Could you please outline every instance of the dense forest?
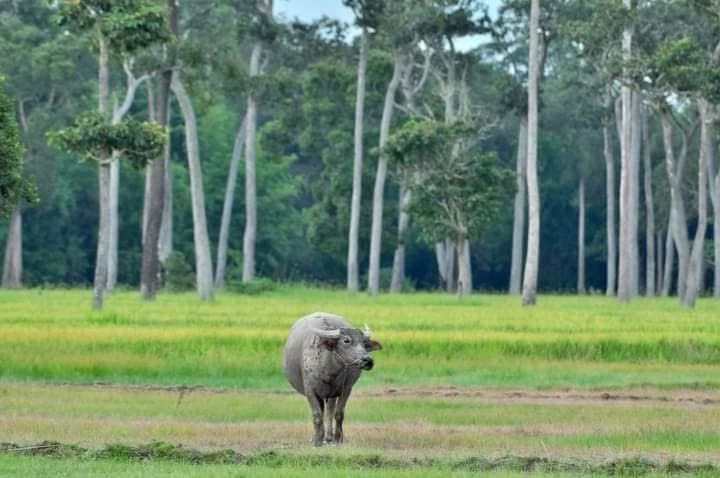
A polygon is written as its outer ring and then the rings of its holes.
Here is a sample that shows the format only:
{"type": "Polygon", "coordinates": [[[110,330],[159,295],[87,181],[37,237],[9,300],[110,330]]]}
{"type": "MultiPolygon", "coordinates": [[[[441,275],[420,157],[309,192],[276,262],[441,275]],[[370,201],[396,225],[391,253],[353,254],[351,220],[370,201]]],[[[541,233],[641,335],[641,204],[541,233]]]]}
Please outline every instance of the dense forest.
{"type": "MultiPolygon", "coordinates": [[[[211,298],[214,290],[265,280],[329,284],[372,293],[439,288],[468,294],[474,289],[518,293],[533,273],[540,291],[616,294],[624,301],[639,295],[677,294],[687,306],[701,293],[720,293],[720,176],[715,145],[720,94],[720,0],[504,0],[497,12],[474,0],[343,0],[356,13],[354,26],[325,17],[309,24],[276,15],[272,0],[67,0],[0,0],[0,74],[4,78],[0,119],[2,156],[21,156],[24,180],[6,189],[21,192],[3,197],[0,239],[5,248],[3,287],[95,284],[95,306],[101,306],[103,294],[118,286],[139,287],[148,298],[160,287],[197,289],[203,299],[211,298]],[[14,127],[22,147],[4,149],[14,127]]],[[[20,164],[2,165],[2,188],[20,164]]]]}

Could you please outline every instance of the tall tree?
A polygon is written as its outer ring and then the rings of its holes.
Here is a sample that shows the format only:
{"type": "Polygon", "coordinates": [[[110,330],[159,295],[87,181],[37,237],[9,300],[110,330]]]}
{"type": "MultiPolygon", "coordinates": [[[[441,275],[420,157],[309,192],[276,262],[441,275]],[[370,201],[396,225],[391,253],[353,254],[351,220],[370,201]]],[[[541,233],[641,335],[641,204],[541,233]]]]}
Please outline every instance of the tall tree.
{"type": "Polygon", "coordinates": [[[649,119],[649,112],[645,110],[642,117],[643,151],[643,158],[644,178],[643,182],[645,199],[646,238],[646,253],[645,292],[648,297],[653,297],[655,294],[656,261],[655,226],[655,216],[653,190],[653,171],[650,136],[649,119]]]}
{"type": "MultiPolygon", "coordinates": [[[[243,243],[243,273],[242,278],[243,282],[252,281],[255,277],[255,251],[257,231],[257,203],[256,180],[256,149],[255,145],[256,139],[258,104],[256,92],[251,91],[247,100],[246,149],[245,164],[245,200],[246,218],[243,243]]],[[[273,0],[259,0],[256,4],[259,15],[259,22],[260,28],[256,35],[256,40],[251,53],[249,74],[252,79],[261,74],[261,57],[267,48],[268,34],[272,39],[273,5],[273,0]]]]}
{"type": "MultiPolygon", "coordinates": [[[[165,158],[161,156],[152,161],[150,165],[149,192],[147,199],[149,203],[143,246],[141,267],[140,286],[141,296],[146,300],[154,300],[160,285],[160,270],[159,247],[165,199],[166,167],[165,158]]],[[[163,68],[160,74],[156,108],[157,124],[166,128],[170,121],[168,117],[169,111],[170,91],[176,54],[172,49],[165,59],[167,63],[163,68]]],[[[178,27],[178,9],[177,0],[167,0],[167,22],[173,35],[177,37],[178,27]]]]}
{"type": "Polygon", "coordinates": [[[370,29],[374,30],[378,25],[385,2],[377,0],[343,0],[343,3],[354,10],[357,25],[361,30],[357,76],[356,98],[355,105],[355,122],[353,164],[353,185],[352,189],[350,225],[348,238],[347,287],[348,292],[355,293],[359,290],[359,270],[358,257],[361,197],[362,192],[363,150],[363,134],[366,79],[370,29]]]}
{"type": "MultiPolygon", "coordinates": [[[[119,210],[119,180],[120,168],[117,151],[113,151],[110,166],[109,199],[109,229],[107,277],[106,290],[111,293],[117,284],[118,268],[119,210]]],[[[123,62],[123,66],[126,76],[126,90],[122,104],[118,104],[116,97],[114,104],[111,124],[116,125],[120,123],[128,113],[133,103],[137,89],[142,83],[150,78],[150,74],[144,74],[137,78],[132,71],[134,60],[130,57],[126,57],[123,62]]]]}
{"type": "MultiPolygon", "coordinates": [[[[33,159],[45,145],[45,133],[49,125],[48,119],[60,119],[69,102],[69,95],[78,94],[85,85],[85,81],[78,81],[78,65],[68,59],[77,54],[78,64],[84,64],[84,48],[76,39],[62,34],[52,18],[53,10],[39,0],[29,0],[20,4],[0,4],[0,27],[4,33],[0,37],[0,71],[6,76],[3,87],[7,95],[15,100],[15,113],[24,149],[23,163],[27,165],[22,175],[32,175],[34,167],[42,169],[33,159]]],[[[2,287],[17,288],[23,284],[23,221],[24,209],[30,204],[21,201],[10,215],[5,248],[2,287]]],[[[23,182],[22,177],[14,177],[13,181],[23,182]]],[[[8,196],[7,201],[12,203],[16,198],[8,196]]],[[[7,166],[6,171],[10,172],[14,168],[7,166]]]]}
{"type": "MultiPolygon", "coordinates": [[[[98,48],[98,116],[106,124],[111,123],[110,98],[110,63],[111,51],[118,53],[124,52],[131,53],[147,47],[152,44],[166,39],[168,35],[162,5],[152,0],[134,0],[121,4],[109,4],[100,0],[63,1],[60,6],[60,16],[62,24],[71,24],[81,31],[93,31],[98,48]]],[[[110,236],[110,188],[112,152],[100,147],[95,158],[98,162],[99,206],[100,214],[93,296],[93,308],[102,308],[104,294],[107,284],[107,271],[110,236]]],[[[92,126],[79,124],[74,133],[80,133],[84,126],[92,126]]],[[[66,136],[67,140],[75,139],[86,142],[76,134],[74,139],[66,136]]],[[[85,132],[90,133],[90,129],[86,127],[85,132]]],[[[65,141],[66,146],[72,141],[65,141]]]]}
{"type": "Polygon", "coordinates": [[[15,119],[15,109],[13,103],[5,93],[4,78],[0,75],[0,217],[6,217],[14,212],[21,201],[35,201],[35,192],[33,187],[22,174],[23,153],[18,126],[15,119]]]}
{"type": "MultiPolygon", "coordinates": [[[[443,237],[450,237],[460,257],[467,253],[469,239],[476,236],[497,216],[501,204],[511,193],[514,187],[512,173],[497,166],[495,153],[480,153],[475,147],[474,137],[477,125],[457,122],[450,125],[430,120],[419,121],[411,120],[390,137],[385,153],[395,162],[402,164],[405,169],[411,171],[413,195],[409,207],[410,212],[416,219],[426,241],[432,243],[443,237]]],[[[458,296],[469,295],[472,290],[471,272],[467,266],[469,261],[459,260],[458,265],[458,296]]]]}
{"type": "MultiPolygon", "coordinates": [[[[401,292],[405,280],[406,256],[406,243],[410,218],[408,210],[412,194],[409,184],[411,180],[410,173],[401,169],[398,173],[399,188],[397,244],[393,259],[393,264],[390,291],[394,293],[401,292]]],[[[412,53],[408,55],[400,81],[403,99],[403,105],[399,107],[411,118],[417,118],[419,114],[416,102],[416,97],[422,90],[427,80],[433,53],[432,49],[426,49],[422,52],[424,59],[423,65],[419,65],[415,63],[412,53]]]]}
{"type": "Polygon", "coordinates": [[[178,100],[185,124],[186,151],[190,176],[193,223],[193,234],[195,249],[196,286],[199,297],[203,300],[211,300],[213,296],[213,280],[212,265],[205,207],[205,197],[203,186],[202,170],[199,153],[197,123],[194,109],[191,99],[182,82],[179,70],[173,75],[172,84],[172,90],[178,100]]]}
{"type": "MultiPolygon", "coordinates": [[[[622,108],[621,123],[621,145],[620,214],[619,265],[618,298],[621,302],[629,302],[632,297],[633,262],[632,251],[632,221],[633,217],[631,209],[632,184],[632,90],[628,80],[629,72],[625,66],[624,76],[626,80],[622,87],[622,93],[621,104],[622,108]]],[[[623,33],[623,58],[626,63],[631,62],[633,29],[632,25],[627,25],[623,33]]],[[[623,4],[628,10],[632,8],[632,0],[623,0],[623,4]]]]}
{"type": "Polygon", "coordinates": [[[529,220],[527,253],[523,278],[523,305],[534,305],[536,301],[538,269],[539,265],[540,217],[540,206],[537,170],[538,111],[539,56],[539,14],[540,4],[539,0],[532,0],[531,5],[529,23],[529,63],[528,98],[528,144],[527,167],[528,205],[528,216],[529,220]]]}
{"type": "Polygon", "coordinates": [[[378,161],[373,193],[373,201],[368,278],[368,291],[370,295],[377,295],[380,287],[380,261],[382,240],[384,196],[387,173],[387,159],[382,151],[388,139],[396,101],[395,97],[408,68],[407,63],[412,61],[412,54],[417,47],[421,38],[415,30],[427,17],[427,11],[423,7],[418,8],[413,2],[395,2],[388,5],[379,28],[380,32],[387,40],[393,53],[393,73],[386,90],[380,127],[379,148],[381,152],[378,161]]]}

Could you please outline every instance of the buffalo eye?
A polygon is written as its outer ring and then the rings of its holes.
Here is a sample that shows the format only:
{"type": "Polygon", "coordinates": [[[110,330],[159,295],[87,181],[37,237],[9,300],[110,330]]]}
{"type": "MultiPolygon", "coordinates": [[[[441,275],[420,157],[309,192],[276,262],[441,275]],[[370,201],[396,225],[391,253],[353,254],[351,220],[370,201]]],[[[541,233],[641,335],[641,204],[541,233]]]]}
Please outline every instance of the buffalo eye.
{"type": "Polygon", "coordinates": [[[343,339],[343,343],[346,344],[350,344],[351,342],[351,341],[350,337],[345,336],[343,339]]]}

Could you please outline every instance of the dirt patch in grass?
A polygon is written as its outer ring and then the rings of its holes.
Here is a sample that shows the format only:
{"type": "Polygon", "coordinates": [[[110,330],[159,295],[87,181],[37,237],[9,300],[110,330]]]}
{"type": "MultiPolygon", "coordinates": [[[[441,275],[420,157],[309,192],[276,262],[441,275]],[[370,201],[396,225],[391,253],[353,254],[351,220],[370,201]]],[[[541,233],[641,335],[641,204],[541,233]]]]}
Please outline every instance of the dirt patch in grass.
{"type": "Polygon", "coordinates": [[[559,390],[538,391],[530,390],[467,389],[449,387],[445,388],[393,388],[371,391],[361,391],[357,395],[372,396],[386,398],[398,397],[411,398],[423,397],[468,398],[496,403],[554,404],[616,404],[624,402],[636,405],[646,403],[651,405],[664,404],[674,404],[691,406],[698,405],[720,405],[720,391],[712,391],[685,389],[673,390],[642,389],[621,391],[611,391],[601,390],[593,391],[559,390]]]}
{"type": "MultiPolygon", "coordinates": [[[[720,405],[720,390],[684,389],[675,389],[665,390],[654,388],[646,388],[619,390],[570,390],[564,389],[548,390],[508,389],[473,389],[454,387],[413,387],[407,388],[362,389],[354,392],[354,397],[407,398],[436,397],[449,398],[468,398],[496,403],[557,404],[616,404],[624,402],[639,405],[646,403],[653,405],[661,404],[696,405],[720,405]]],[[[155,391],[177,394],[179,402],[186,396],[193,393],[222,394],[246,393],[246,391],[229,388],[216,388],[197,385],[142,385],[120,384],[109,382],[94,382],[90,384],[64,383],[42,383],[43,386],[79,387],[84,388],[91,387],[138,391],[155,391]]],[[[272,390],[268,391],[258,390],[251,393],[274,395],[293,395],[297,393],[292,390],[272,390]]]]}

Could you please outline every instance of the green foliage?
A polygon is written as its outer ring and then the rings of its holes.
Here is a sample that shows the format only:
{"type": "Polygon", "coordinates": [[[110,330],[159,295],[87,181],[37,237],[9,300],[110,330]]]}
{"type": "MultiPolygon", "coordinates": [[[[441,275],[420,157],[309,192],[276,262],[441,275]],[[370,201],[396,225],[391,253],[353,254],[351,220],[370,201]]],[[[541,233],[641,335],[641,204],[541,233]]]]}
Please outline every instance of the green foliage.
{"type": "Polygon", "coordinates": [[[35,188],[23,175],[23,148],[20,142],[20,136],[15,118],[15,112],[13,104],[4,91],[4,78],[0,75],[0,217],[6,217],[24,201],[33,202],[37,200],[35,188]]]}
{"type": "Polygon", "coordinates": [[[181,292],[193,290],[195,286],[195,278],[194,271],[185,258],[184,254],[174,251],[163,264],[165,288],[172,292],[181,292]]]}
{"type": "Polygon", "coordinates": [[[477,237],[498,214],[502,205],[514,190],[514,173],[498,167],[496,153],[479,154],[466,149],[462,151],[462,142],[470,140],[473,130],[471,125],[459,123],[451,125],[426,120],[409,122],[391,136],[385,151],[393,162],[400,164],[415,178],[411,186],[413,193],[409,208],[411,214],[416,220],[426,240],[430,243],[449,237],[460,241],[470,237],[477,237]]]}
{"type": "Polygon", "coordinates": [[[228,282],[228,289],[229,291],[243,295],[259,295],[276,290],[279,286],[269,278],[258,278],[248,282],[243,282],[236,279],[228,282]]]}
{"type": "Polygon", "coordinates": [[[167,133],[165,128],[153,122],[142,122],[132,119],[127,119],[120,123],[112,125],[106,123],[98,112],[87,112],[77,117],[73,126],[49,133],[49,139],[51,144],[65,151],[81,154],[84,160],[91,162],[105,162],[109,160],[113,151],[117,151],[137,169],[143,168],[151,161],[161,155],[167,138],[167,133]]]}
{"type": "Polygon", "coordinates": [[[167,18],[167,10],[164,2],[157,0],[63,0],[58,11],[58,21],[61,26],[74,26],[80,30],[85,31],[97,28],[108,41],[112,51],[131,53],[145,48],[156,43],[166,43],[171,39],[167,18]]]}
{"type": "Polygon", "coordinates": [[[710,65],[708,53],[699,44],[695,38],[685,37],[678,40],[662,43],[658,48],[649,66],[648,75],[653,78],[656,85],[669,87],[678,92],[689,94],[700,94],[713,102],[720,101],[720,67],[710,65]]]}
{"type": "Polygon", "coordinates": [[[382,20],[386,2],[383,0],[343,0],[343,4],[354,11],[356,19],[356,23],[359,27],[373,29],[377,28],[382,20]]]}

